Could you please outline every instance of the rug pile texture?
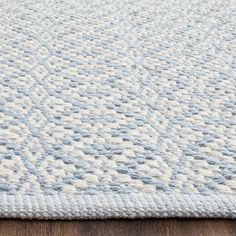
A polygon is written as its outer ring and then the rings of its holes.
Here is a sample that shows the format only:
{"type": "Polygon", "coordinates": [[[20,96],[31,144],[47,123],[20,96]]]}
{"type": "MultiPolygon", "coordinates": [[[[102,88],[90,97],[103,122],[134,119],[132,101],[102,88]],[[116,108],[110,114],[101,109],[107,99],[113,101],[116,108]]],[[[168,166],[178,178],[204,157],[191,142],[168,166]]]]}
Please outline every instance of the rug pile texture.
{"type": "Polygon", "coordinates": [[[68,219],[76,218],[145,217],[236,217],[236,0],[222,0],[77,0],[0,0],[0,217],[11,217],[49,219],[57,218],[68,219]]]}

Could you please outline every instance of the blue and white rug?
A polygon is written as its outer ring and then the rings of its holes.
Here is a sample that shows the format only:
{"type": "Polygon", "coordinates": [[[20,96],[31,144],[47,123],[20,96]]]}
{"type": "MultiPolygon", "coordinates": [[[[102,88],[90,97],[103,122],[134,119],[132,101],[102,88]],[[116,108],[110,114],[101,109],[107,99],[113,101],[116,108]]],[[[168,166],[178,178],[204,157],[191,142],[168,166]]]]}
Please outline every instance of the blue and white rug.
{"type": "Polygon", "coordinates": [[[148,217],[236,217],[236,0],[222,0],[38,0],[0,0],[0,217],[41,218],[56,218],[69,219],[73,218],[148,217]]]}

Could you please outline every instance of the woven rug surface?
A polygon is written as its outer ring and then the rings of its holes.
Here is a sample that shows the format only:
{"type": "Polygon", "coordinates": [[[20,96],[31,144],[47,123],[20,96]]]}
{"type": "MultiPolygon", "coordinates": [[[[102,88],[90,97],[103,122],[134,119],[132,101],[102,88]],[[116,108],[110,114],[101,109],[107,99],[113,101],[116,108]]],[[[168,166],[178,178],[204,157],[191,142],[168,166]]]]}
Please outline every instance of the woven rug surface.
{"type": "Polygon", "coordinates": [[[0,0],[0,217],[10,217],[52,219],[130,217],[217,217],[236,218],[236,0],[222,0],[85,0],[0,0]]]}

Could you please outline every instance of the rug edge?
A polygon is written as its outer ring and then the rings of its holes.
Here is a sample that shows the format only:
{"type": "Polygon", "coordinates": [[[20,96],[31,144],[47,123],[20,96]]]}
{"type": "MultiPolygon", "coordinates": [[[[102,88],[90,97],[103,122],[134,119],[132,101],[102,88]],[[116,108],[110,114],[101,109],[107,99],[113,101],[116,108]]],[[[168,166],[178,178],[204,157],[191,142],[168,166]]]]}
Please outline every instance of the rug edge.
{"type": "Polygon", "coordinates": [[[95,219],[118,218],[139,218],[154,217],[158,218],[177,217],[192,217],[196,218],[200,217],[221,218],[236,218],[236,195],[226,195],[222,194],[206,196],[200,195],[170,194],[157,193],[157,194],[134,193],[128,194],[117,194],[107,195],[103,194],[93,195],[84,195],[60,194],[51,196],[45,195],[39,195],[33,196],[17,194],[19,195],[9,195],[4,193],[0,193],[0,218],[43,219],[95,219]]]}

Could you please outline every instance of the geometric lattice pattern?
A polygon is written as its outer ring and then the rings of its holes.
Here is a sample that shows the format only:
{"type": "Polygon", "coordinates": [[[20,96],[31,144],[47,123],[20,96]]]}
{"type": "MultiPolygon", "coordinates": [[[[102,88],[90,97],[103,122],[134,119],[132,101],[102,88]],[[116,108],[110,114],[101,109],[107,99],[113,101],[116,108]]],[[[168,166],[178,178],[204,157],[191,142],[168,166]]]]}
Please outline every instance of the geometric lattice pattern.
{"type": "Polygon", "coordinates": [[[77,195],[122,194],[126,195],[139,193],[173,195],[177,194],[210,196],[217,195],[236,195],[236,1],[206,1],[196,0],[192,1],[122,0],[90,0],[86,1],[68,0],[4,0],[0,1],[0,194],[36,196],[55,196],[62,193],[77,195]]]}

